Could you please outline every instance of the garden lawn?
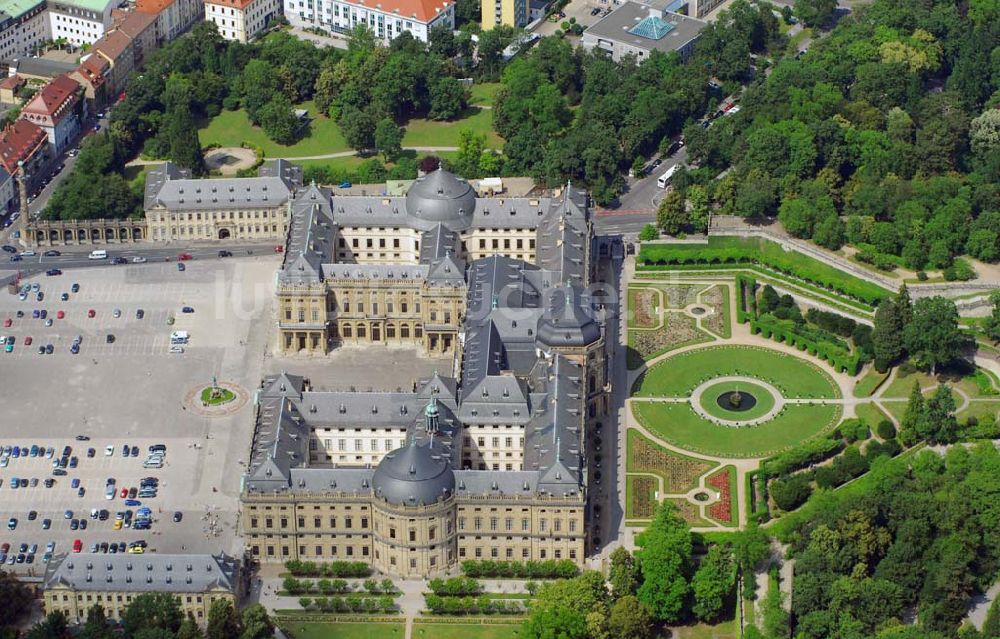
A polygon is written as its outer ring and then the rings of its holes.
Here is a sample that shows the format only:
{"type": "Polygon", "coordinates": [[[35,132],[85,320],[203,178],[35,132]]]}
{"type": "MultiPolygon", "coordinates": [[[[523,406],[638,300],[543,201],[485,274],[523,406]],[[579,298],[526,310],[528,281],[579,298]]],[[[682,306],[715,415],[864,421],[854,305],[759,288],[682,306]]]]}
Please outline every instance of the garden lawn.
{"type": "Polygon", "coordinates": [[[898,368],[896,379],[886,389],[882,396],[884,398],[908,398],[912,389],[914,381],[917,381],[922,389],[932,389],[942,383],[961,390],[971,399],[982,397],[996,397],[998,393],[994,387],[995,382],[992,374],[982,368],[964,372],[945,370],[939,373],[936,377],[924,372],[914,370],[911,366],[904,364],[898,368]]]}
{"type": "Polygon", "coordinates": [[[199,129],[199,138],[203,147],[215,144],[224,147],[240,147],[244,141],[262,148],[266,158],[288,158],[314,156],[347,151],[351,150],[335,122],[324,115],[317,115],[315,104],[309,100],[294,107],[307,109],[312,118],[306,137],[291,145],[281,145],[271,141],[260,127],[252,126],[244,109],[233,111],[225,110],[199,129]]]}
{"type": "Polygon", "coordinates": [[[856,415],[867,423],[872,430],[876,428],[879,422],[889,418],[878,406],[873,403],[860,403],[855,406],[856,415]]]}
{"type": "Polygon", "coordinates": [[[477,106],[494,106],[496,96],[502,85],[499,83],[483,83],[473,85],[470,90],[471,94],[470,104],[477,106]]]}
{"type": "Polygon", "coordinates": [[[740,428],[717,425],[698,416],[688,404],[650,401],[633,401],[633,410],[637,420],[650,431],[673,445],[698,453],[735,458],[753,458],[769,456],[827,432],[839,421],[841,410],[839,406],[828,404],[799,404],[787,405],[782,413],[767,422],[750,427],[740,428]]]}
{"type": "Polygon", "coordinates": [[[800,358],[767,348],[751,346],[718,346],[689,351],[660,361],[650,369],[637,381],[633,394],[640,397],[687,397],[694,388],[704,381],[724,376],[741,375],[762,380],[776,386],[786,399],[803,398],[836,398],[840,396],[839,390],[830,376],[814,364],[800,358]]]}
{"type": "MultiPolygon", "coordinates": [[[[670,628],[670,636],[677,639],[738,639],[740,636],[738,625],[735,620],[727,620],[714,625],[704,624],[699,624],[688,626],[670,628]]],[[[753,602],[748,602],[748,607],[752,607],[753,602]]]]}
{"type": "Polygon", "coordinates": [[[492,110],[470,107],[463,118],[452,121],[442,121],[423,119],[412,119],[406,123],[403,147],[459,147],[461,130],[470,130],[478,134],[484,134],[487,138],[487,146],[494,148],[499,148],[503,146],[503,139],[493,131],[492,122],[492,110]]]}
{"type": "MultiPolygon", "coordinates": [[[[412,635],[413,639],[515,639],[522,636],[522,625],[518,622],[511,624],[455,624],[427,623],[419,621],[414,623],[412,635]]],[[[381,639],[381,636],[369,635],[367,639],[381,639]]]]}
{"type": "Polygon", "coordinates": [[[864,376],[858,380],[853,391],[854,398],[863,398],[870,397],[881,383],[888,377],[888,372],[884,373],[880,373],[873,365],[864,376]]]}
{"type": "Polygon", "coordinates": [[[280,623],[281,629],[288,635],[289,639],[372,639],[376,637],[380,639],[401,639],[404,635],[404,624],[376,623],[294,622],[280,623]]]}
{"type": "Polygon", "coordinates": [[[700,405],[707,413],[717,418],[734,421],[744,421],[761,417],[767,413],[773,408],[775,403],[774,396],[762,386],[741,382],[730,382],[717,383],[705,388],[700,398],[700,405]],[[745,392],[756,398],[756,404],[744,411],[730,410],[724,399],[722,407],[717,400],[723,393],[728,395],[736,391],[745,392]]]}

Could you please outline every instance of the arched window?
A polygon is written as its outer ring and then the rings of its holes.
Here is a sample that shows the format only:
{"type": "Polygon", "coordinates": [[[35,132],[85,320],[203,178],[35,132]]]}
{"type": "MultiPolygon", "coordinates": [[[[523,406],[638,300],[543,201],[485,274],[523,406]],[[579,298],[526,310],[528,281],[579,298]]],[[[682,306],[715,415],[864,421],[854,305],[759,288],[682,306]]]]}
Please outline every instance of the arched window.
{"type": "Polygon", "coordinates": [[[344,324],[342,328],[342,336],[345,338],[352,338],[352,327],[348,324],[344,324]]]}
{"type": "Polygon", "coordinates": [[[422,327],[420,324],[416,324],[414,328],[414,337],[418,339],[422,337],[423,333],[422,327]]]}
{"type": "Polygon", "coordinates": [[[410,337],[410,328],[408,324],[402,324],[400,328],[400,334],[401,338],[406,339],[410,337]]]}
{"type": "Polygon", "coordinates": [[[396,336],[396,329],[394,324],[388,323],[386,326],[386,339],[394,339],[396,336]]]}

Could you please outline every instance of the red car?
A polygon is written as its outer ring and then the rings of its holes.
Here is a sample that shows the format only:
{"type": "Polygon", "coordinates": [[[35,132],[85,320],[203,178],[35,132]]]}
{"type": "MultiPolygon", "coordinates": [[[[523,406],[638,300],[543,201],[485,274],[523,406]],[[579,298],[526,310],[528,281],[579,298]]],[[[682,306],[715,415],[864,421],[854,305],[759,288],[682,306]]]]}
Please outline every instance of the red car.
{"type": "Polygon", "coordinates": [[[94,318],[96,314],[95,310],[93,309],[89,309],[87,313],[88,318],[94,318]]]}
{"type": "Polygon", "coordinates": [[[275,246],[274,248],[274,252],[278,254],[280,254],[284,252],[284,247],[282,246],[275,246]]]}
{"type": "Polygon", "coordinates": [[[3,327],[8,328],[12,326],[12,321],[9,317],[4,320],[3,327]]]}
{"type": "Polygon", "coordinates": [[[72,552],[75,553],[80,553],[82,549],[82,541],[79,539],[75,539],[72,546],[72,552]]]}
{"type": "Polygon", "coordinates": [[[65,315],[64,311],[60,310],[58,312],[57,310],[56,318],[59,319],[64,319],[65,315]]]}
{"type": "Polygon", "coordinates": [[[125,498],[127,498],[128,494],[128,488],[122,488],[120,492],[120,497],[124,499],[125,498]]]}
{"type": "Polygon", "coordinates": [[[182,253],[178,254],[177,259],[183,261],[192,260],[193,256],[189,253],[182,253]]]}
{"type": "Polygon", "coordinates": [[[26,336],[24,339],[24,345],[29,346],[31,345],[33,340],[31,336],[26,336]]]}

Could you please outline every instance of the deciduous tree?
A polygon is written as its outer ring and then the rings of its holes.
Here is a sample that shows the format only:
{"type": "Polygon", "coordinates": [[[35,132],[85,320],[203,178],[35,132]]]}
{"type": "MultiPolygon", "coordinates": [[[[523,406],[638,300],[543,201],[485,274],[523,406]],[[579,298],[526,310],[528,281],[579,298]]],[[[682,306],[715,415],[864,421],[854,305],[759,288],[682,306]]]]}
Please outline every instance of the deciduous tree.
{"type": "Polygon", "coordinates": [[[665,501],[658,506],[652,522],[637,539],[639,549],[636,553],[636,558],[641,569],[643,582],[637,593],[639,600],[648,607],[655,619],[671,623],[680,618],[689,589],[688,579],[691,572],[690,562],[692,549],[691,534],[688,525],[680,516],[671,502],[665,501]]]}

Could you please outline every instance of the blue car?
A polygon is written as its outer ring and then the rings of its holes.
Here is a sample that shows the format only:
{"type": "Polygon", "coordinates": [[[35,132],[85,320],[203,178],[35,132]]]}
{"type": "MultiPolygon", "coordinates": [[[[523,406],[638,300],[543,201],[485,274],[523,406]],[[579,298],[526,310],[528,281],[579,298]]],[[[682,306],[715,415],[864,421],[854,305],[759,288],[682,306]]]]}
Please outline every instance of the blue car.
{"type": "Polygon", "coordinates": [[[40,317],[40,313],[39,309],[33,309],[32,314],[33,319],[39,319],[40,317]]]}
{"type": "Polygon", "coordinates": [[[10,481],[10,485],[11,489],[17,489],[19,486],[19,478],[15,476],[16,477],[12,477],[10,481]]]}
{"type": "Polygon", "coordinates": [[[348,181],[344,181],[339,184],[339,188],[346,189],[346,188],[350,188],[352,187],[352,183],[348,181]]]}
{"type": "Polygon", "coordinates": [[[75,343],[71,345],[70,352],[73,354],[78,354],[79,352],[79,345],[75,343]]]}
{"type": "Polygon", "coordinates": [[[71,482],[71,487],[74,489],[78,488],[80,484],[80,482],[79,478],[73,478],[71,482]]]}
{"type": "Polygon", "coordinates": [[[20,447],[18,446],[14,446],[11,455],[14,458],[19,458],[20,456],[20,447]]]}
{"type": "Polygon", "coordinates": [[[133,499],[127,499],[124,504],[128,507],[136,507],[141,505],[141,501],[133,499]]]}

